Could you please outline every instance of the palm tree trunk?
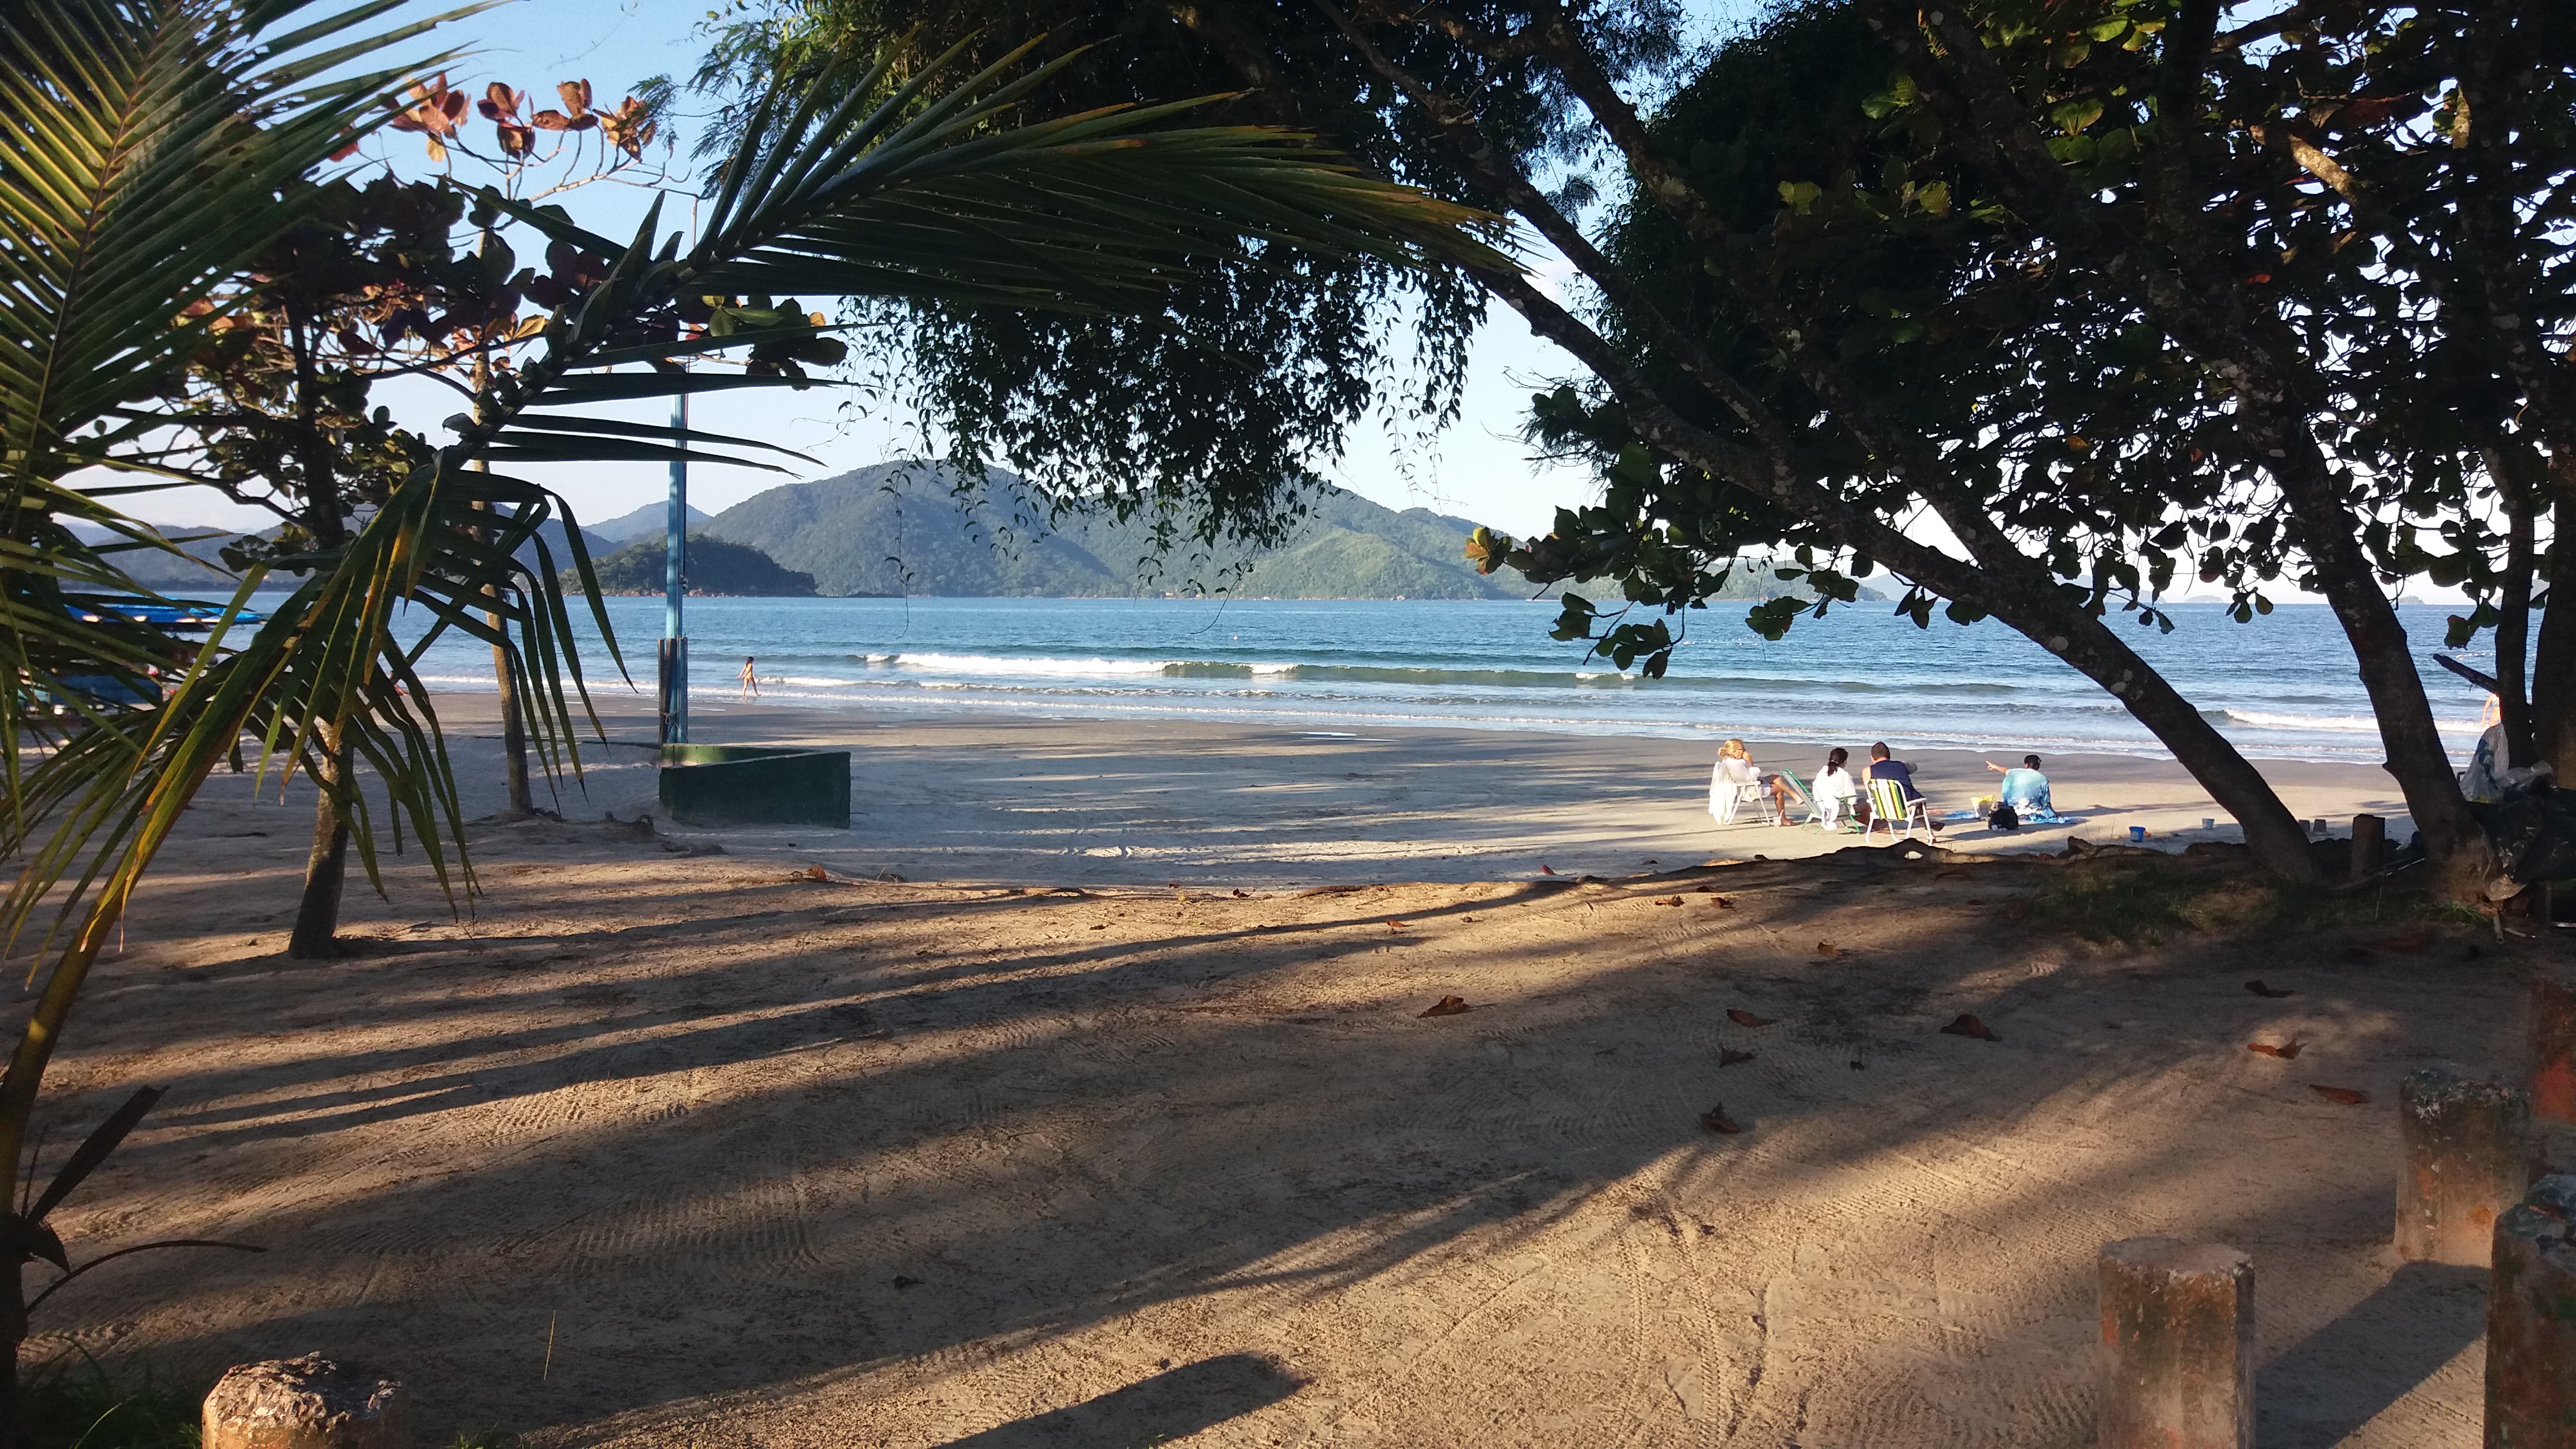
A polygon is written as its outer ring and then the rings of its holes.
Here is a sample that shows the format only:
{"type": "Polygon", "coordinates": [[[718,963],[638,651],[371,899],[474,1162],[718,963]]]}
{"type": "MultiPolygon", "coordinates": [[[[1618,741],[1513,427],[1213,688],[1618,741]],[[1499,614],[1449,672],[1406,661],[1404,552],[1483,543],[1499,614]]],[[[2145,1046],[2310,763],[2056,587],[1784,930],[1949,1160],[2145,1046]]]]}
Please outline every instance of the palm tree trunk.
{"type": "MultiPolygon", "coordinates": [[[[525,728],[517,683],[508,665],[508,652],[496,643],[491,651],[500,695],[500,719],[504,748],[508,800],[504,815],[513,820],[531,818],[535,813],[530,789],[525,728]]],[[[508,627],[500,614],[487,612],[486,620],[498,629],[508,627]]]]}
{"type": "MultiPolygon", "coordinates": [[[[350,830],[329,789],[317,790],[314,827],[303,890],[288,947],[289,958],[303,960],[329,959],[336,955],[335,936],[345,879],[350,830]]],[[[344,787],[350,779],[351,755],[339,745],[335,730],[318,742],[317,753],[325,779],[344,787]]]]}

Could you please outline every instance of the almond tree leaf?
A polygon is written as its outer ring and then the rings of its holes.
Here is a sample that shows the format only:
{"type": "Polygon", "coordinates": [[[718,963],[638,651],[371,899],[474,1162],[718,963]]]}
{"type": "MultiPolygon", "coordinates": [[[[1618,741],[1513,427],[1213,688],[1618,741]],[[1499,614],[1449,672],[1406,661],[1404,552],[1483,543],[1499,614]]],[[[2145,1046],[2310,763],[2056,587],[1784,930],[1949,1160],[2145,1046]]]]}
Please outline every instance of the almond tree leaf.
{"type": "Polygon", "coordinates": [[[1450,995],[1442,998],[1431,1007],[1418,1014],[1422,1018],[1441,1017],[1465,1013],[1471,1008],[1462,996],[1450,995]]]}
{"type": "Polygon", "coordinates": [[[1724,1134],[1737,1134],[1743,1131],[1742,1126],[1726,1115],[1721,1102],[1699,1116],[1699,1120],[1707,1130],[1724,1134]]]}
{"type": "Polygon", "coordinates": [[[2296,994],[2292,990],[2269,987],[2264,981],[2258,979],[2244,982],[2245,989],[2259,997],[2271,999],[2285,998],[2296,994]]]}
{"type": "Polygon", "coordinates": [[[2259,1042],[2249,1044],[2249,1051],[2254,1053],[2282,1059],[2295,1059],[2303,1048],[2303,1043],[2294,1040],[2283,1045],[2259,1042]]]}
{"type": "Polygon", "coordinates": [[[1722,1048],[1720,1056],[1720,1067],[1728,1067],[1744,1064],[1755,1059],[1756,1053],[1722,1048]]]}
{"type": "Polygon", "coordinates": [[[1989,1041],[1999,1041],[1999,1037],[1977,1015],[1962,1013],[1951,1022],[1938,1030],[1942,1033],[1989,1041]]]}
{"type": "Polygon", "coordinates": [[[1749,1011],[1737,1008],[1729,1008],[1726,1013],[1729,1019],[1739,1025],[1751,1028],[1764,1027],[1775,1023],[1775,1019],[1759,1016],[1749,1011]]]}
{"type": "Polygon", "coordinates": [[[2356,1106],[2365,1104],[2370,1100],[2366,1092],[2353,1089],[2312,1084],[2312,1091],[2329,1102],[2347,1106],[2356,1106]]]}

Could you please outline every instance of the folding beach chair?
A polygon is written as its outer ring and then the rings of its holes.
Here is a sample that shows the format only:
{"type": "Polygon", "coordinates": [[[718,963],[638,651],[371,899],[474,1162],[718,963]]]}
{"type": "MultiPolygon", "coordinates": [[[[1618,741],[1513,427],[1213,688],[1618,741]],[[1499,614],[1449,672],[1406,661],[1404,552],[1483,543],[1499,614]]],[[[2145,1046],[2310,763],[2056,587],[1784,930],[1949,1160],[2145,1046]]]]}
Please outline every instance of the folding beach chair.
{"type": "Polygon", "coordinates": [[[1872,778],[1866,782],[1872,815],[1863,830],[1865,841],[1882,823],[1888,830],[1892,839],[1911,840],[1914,827],[1920,823],[1929,839],[1932,834],[1926,800],[1919,798],[1909,802],[1905,797],[1902,785],[1895,780],[1872,778]]]}
{"type": "MultiPolygon", "coordinates": [[[[1775,773],[1785,782],[1796,802],[1806,807],[1809,813],[1803,824],[1821,824],[1825,818],[1820,804],[1812,789],[1793,771],[1783,768],[1775,773]]],[[[1778,818],[1775,814],[1774,823],[1778,823],[1778,818]]]]}

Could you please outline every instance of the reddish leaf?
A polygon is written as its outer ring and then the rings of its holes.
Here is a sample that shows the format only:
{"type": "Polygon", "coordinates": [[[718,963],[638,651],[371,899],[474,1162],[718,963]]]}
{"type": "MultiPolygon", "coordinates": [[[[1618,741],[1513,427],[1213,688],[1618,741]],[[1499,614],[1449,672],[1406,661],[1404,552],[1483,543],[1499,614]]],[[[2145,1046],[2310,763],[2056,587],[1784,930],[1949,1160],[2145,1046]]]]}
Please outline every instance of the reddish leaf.
{"type": "Polygon", "coordinates": [[[496,131],[499,143],[506,156],[517,158],[531,153],[535,143],[535,132],[528,126],[512,121],[496,122],[496,131]]]}
{"type": "Polygon", "coordinates": [[[1388,919],[1385,924],[1391,933],[1409,929],[1410,923],[1394,919],[1388,919]]]}
{"type": "Polygon", "coordinates": [[[2258,979],[2244,982],[2245,989],[2259,997],[2274,999],[2285,998],[2296,994],[2292,990],[2269,987],[2264,981],[2258,979]]]}
{"type": "Polygon", "coordinates": [[[1744,1009],[1730,1008],[1726,1014],[1730,1020],[1739,1025],[1751,1028],[1759,1028],[1774,1024],[1775,1019],[1762,1017],[1744,1009]]]}
{"type": "Polygon", "coordinates": [[[1721,1048],[1720,1067],[1729,1067],[1746,1063],[1755,1059],[1755,1053],[1721,1048]]]}
{"type": "Polygon", "coordinates": [[[1552,867],[1543,863],[1538,867],[1540,874],[1552,876],[1557,874],[1552,867]]]}
{"type": "Polygon", "coordinates": [[[1682,899],[1676,896],[1655,899],[1654,905],[1678,907],[1683,904],[1682,899]]]}
{"type": "Polygon", "coordinates": [[[1948,1024],[1939,1029],[1941,1033],[1989,1041],[2000,1040],[1990,1027],[1977,1016],[1963,1013],[1948,1024]]]}
{"type": "Polygon", "coordinates": [[[2327,1100],[2339,1105],[2354,1106],[2366,1104],[2370,1099],[2365,1092],[2353,1089],[2312,1084],[2312,1091],[2327,1100]]]}
{"type": "Polygon", "coordinates": [[[1417,1015],[1423,1018],[1448,1016],[1465,1013],[1471,1008],[1462,996],[1445,996],[1432,1006],[1417,1015]]]}
{"type": "Polygon", "coordinates": [[[802,874],[804,879],[816,882],[823,882],[829,879],[826,868],[818,864],[814,864],[807,867],[802,874]]]}
{"type": "Polygon", "coordinates": [[[2282,1059],[2295,1059],[2303,1048],[2303,1043],[2295,1039],[2285,1045],[2281,1045],[2259,1042],[2249,1044],[2249,1051],[2254,1053],[2282,1059]]]}
{"type": "Polygon", "coordinates": [[[1699,1116],[1702,1125],[1709,1130],[1724,1134],[1737,1134],[1743,1130],[1741,1126],[1725,1114],[1721,1103],[1699,1116]]]}
{"type": "Polygon", "coordinates": [[[1830,957],[1837,954],[1836,950],[1829,941],[1820,940],[1815,946],[1815,954],[1820,957],[1830,957]]]}
{"type": "Polygon", "coordinates": [[[1235,898],[1242,899],[1248,899],[1252,898],[1250,893],[1239,888],[1236,888],[1231,891],[1231,895],[1235,898]]]}
{"type": "Polygon", "coordinates": [[[567,111],[574,116],[581,116],[589,109],[593,93],[591,83],[585,80],[558,82],[557,89],[567,111]]]}

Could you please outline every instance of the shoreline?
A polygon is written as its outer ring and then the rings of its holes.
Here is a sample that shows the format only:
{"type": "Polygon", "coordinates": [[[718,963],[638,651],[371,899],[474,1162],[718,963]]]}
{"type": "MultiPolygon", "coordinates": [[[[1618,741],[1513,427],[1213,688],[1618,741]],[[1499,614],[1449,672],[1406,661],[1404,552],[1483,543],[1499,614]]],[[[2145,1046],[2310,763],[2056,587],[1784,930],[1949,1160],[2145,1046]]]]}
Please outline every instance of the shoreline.
{"type": "MultiPolygon", "coordinates": [[[[1081,883],[1266,885],[1401,880],[1456,882],[1528,879],[1549,870],[1617,876],[1725,859],[1808,857],[1863,843],[1860,837],[1753,821],[1719,827],[1705,808],[1716,743],[1604,734],[1589,737],[1492,729],[1401,726],[1324,730],[1199,721],[1108,721],[811,707],[700,698],[690,732],[698,743],[789,744],[853,751],[853,828],[658,826],[681,841],[784,854],[850,876],[1018,885],[1081,883]]],[[[2045,756],[2054,800],[2072,824],[1999,833],[1976,821],[1946,825],[1937,838],[1948,848],[1990,854],[2062,851],[2068,836],[2126,844],[2131,825],[2145,828],[2152,848],[2243,838],[2179,765],[2137,756],[2073,752],[2045,756]]],[[[566,787],[557,807],[570,819],[657,815],[650,703],[599,700],[611,745],[584,739],[587,791],[566,787]]],[[[2346,835],[2352,813],[2379,814],[2398,843],[2414,829],[2391,779],[2355,762],[2259,761],[2294,813],[2346,835]]],[[[497,809],[501,790],[495,695],[437,693],[469,817],[497,809]]],[[[2014,763],[2019,753],[1899,749],[1937,812],[1966,808],[2000,780],[1983,762],[2014,763]]],[[[1750,740],[1755,766],[1813,777],[1823,746],[1750,740]]],[[[1869,739],[1844,742],[1859,759],[1869,739]]]]}

